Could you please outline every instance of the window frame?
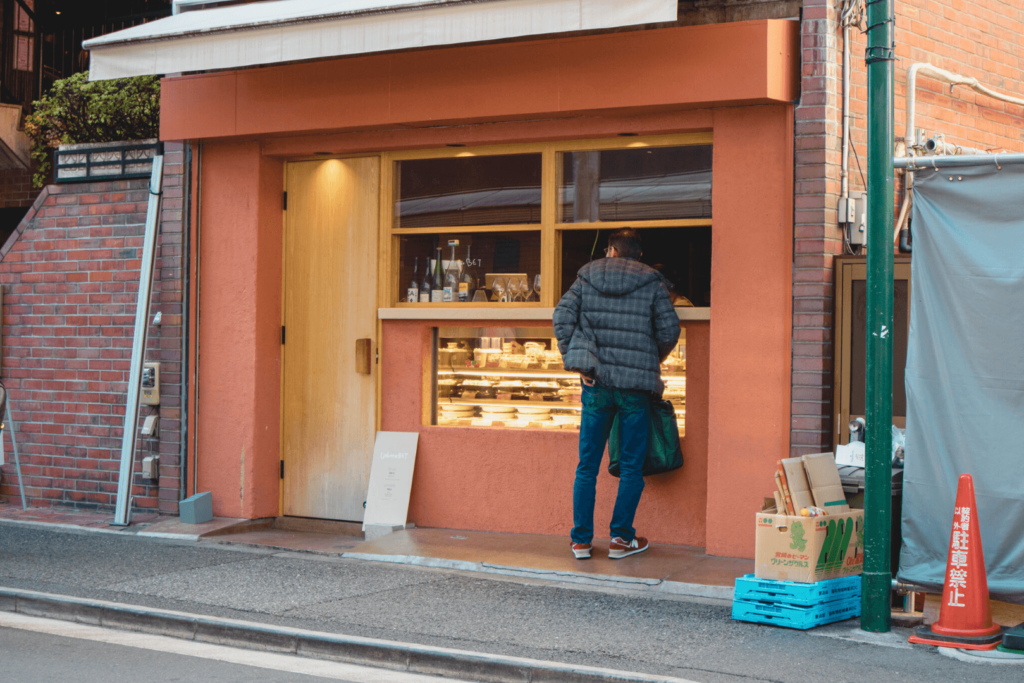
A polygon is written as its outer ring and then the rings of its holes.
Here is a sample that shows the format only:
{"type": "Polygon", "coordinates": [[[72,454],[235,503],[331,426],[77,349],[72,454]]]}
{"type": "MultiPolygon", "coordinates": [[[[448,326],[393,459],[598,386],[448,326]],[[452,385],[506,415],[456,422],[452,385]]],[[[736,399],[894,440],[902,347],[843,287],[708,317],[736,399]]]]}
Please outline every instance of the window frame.
{"type": "Polygon", "coordinates": [[[378,288],[378,300],[383,308],[439,309],[437,317],[443,317],[443,309],[491,308],[502,310],[521,308],[553,308],[557,302],[561,271],[561,232],[570,230],[616,229],[622,227],[647,228],[668,228],[712,225],[712,218],[699,218],[628,221],[598,221],[574,223],[557,222],[560,181],[559,153],[699,145],[714,145],[711,131],[666,135],[567,140],[552,142],[503,144],[472,147],[450,147],[382,153],[379,221],[381,251],[378,288]],[[471,226],[450,226],[419,228],[394,228],[395,193],[397,185],[396,162],[408,160],[541,153],[541,222],[531,224],[502,224],[471,226]],[[540,301],[507,303],[489,302],[453,302],[411,303],[401,301],[400,264],[400,240],[403,235],[422,235],[452,233],[492,233],[538,231],[541,236],[540,270],[542,285],[540,301]]]}

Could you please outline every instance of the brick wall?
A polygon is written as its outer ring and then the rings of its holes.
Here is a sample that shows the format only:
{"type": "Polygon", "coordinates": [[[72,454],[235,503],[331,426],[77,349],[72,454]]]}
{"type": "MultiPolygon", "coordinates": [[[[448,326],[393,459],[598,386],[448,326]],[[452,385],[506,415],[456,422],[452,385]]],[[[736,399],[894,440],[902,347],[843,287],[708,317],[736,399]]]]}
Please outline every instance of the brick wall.
{"type": "Polygon", "coordinates": [[[32,179],[33,171],[29,169],[22,170],[21,169],[0,171],[0,208],[26,208],[30,207],[40,191],[32,187],[32,179]]]}
{"type": "MultiPolygon", "coordinates": [[[[829,0],[805,0],[802,25],[802,95],[796,111],[795,160],[793,386],[791,450],[794,455],[831,449],[832,439],[833,343],[833,258],[844,250],[836,212],[840,184],[842,39],[838,29],[836,6],[829,0]]],[[[988,87],[1024,98],[1024,84],[1019,68],[1024,54],[1024,0],[896,0],[895,132],[901,139],[905,129],[907,67],[916,62],[927,62],[961,75],[972,76],[988,87]]],[[[915,127],[945,134],[948,142],[980,148],[1024,152],[1024,109],[958,88],[952,94],[937,81],[919,77],[915,127]]],[[[850,154],[850,189],[864,189],[856,158],[866,173],[866,72],[863,59],[866,37],[855,30],[852,35],[853,74],[851,96],[852,127],[851,138],[857,155],[850,154]]]]}
{"type": "MultiPolygon", "coordinates": [[[[2,375],[9,393],[21,457],[26,496],[30,505],[112,508],[115,503],[142,245],[148,200],[147,179],[47,186],[0,253],[0,284],[4,289],[2,375]]],[[[151,307],[152,313],[162,312],[162,325],[151,326],[146,361],[161,361],[161,406],[142,409],[142,416],[159,411],[159,437],[138,442],[135,471],[139,472],[143,455],[160,453],[160,478],[155,484],[136,476],[132,489],[136,507],[176,514],[179,491],[181,428],[183,151],[181,144],[165,146],[165,193],[151,307]]],[[[0,502],[20,502],[9,438],[6,463],[1,469],[0,502]]]]}

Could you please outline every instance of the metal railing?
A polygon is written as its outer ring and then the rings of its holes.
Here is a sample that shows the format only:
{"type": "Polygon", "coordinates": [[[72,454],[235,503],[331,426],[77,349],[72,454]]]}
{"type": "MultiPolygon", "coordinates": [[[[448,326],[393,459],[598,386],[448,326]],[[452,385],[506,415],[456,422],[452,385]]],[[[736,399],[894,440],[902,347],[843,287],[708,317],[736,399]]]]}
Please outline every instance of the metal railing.
{"type": "Polygon", "coordinates": [[[54,151],[54,181],[59,184],[68,183],[139,178],[149,178],[154,157],[164,154],[162,143],[154,141],[138,142],[82,144],[54,151]]]}

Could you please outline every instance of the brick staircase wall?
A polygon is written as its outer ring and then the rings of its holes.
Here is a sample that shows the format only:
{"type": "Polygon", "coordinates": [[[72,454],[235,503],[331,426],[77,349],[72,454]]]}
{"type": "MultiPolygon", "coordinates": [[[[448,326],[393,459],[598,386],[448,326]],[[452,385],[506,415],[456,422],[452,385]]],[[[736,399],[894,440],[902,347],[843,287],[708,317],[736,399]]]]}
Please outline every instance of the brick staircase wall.
{"type": "MultiPolygon", "coordinates": [[[[48,185],[36,199],[24,220],[0,251],[0,285],[3,289],[1,376],[9,393],[18,442],[27,503],[32,506],[65,506],[94,509],[112,509],[115,503],[143,239],[148,200],[148,179],[48,185]]],[[[165,146],[164,197],[150,315],[162,312],[162,325],[150,325],[146,360],[161,362],[161,406],[143,406],[141,419],[154,412],[159,414],[159,435],[137,441],[133,492],[135,508],[175,514],[179,497],[182,375],[182,298],[183,146],[179,143],[165,146]],[[153,482],[140,478],[142,456],[160,454],[160,478],[153,482]]],[[[0,469],[0,502],[21,504],[10,439],[5,436],[6,462],[0,469]]]]}

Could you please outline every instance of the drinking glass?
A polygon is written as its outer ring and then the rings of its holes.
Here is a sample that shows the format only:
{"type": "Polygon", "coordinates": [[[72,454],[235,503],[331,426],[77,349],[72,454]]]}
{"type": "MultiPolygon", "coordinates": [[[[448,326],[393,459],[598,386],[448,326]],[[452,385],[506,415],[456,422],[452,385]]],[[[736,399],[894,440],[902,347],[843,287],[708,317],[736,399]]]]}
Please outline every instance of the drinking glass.
{"type": "Polygon", "coordinates": [[[502,278],[495,277],[492,281],[492,285],[491,288],[493,293],[499,302],[507,301],[506,286],[506,281],[502,278]]]}
{"type": "Polygon", "coordinates": [[[536,274],[533,283],[533,291],[536,293],[538,301],[540,300],[541,284],[541,274],[536,274]]]}
{"type": "Polygon", "coordinates": [[[509,301],[516,301],[520,299],[522,290],[520,288],[520,278],[510,278],[508,284],[508,290],[510,294],[509,301]]]}
{"type": "Polygon", "coordinates": [[[528,281],[528,277],[524,275],[518,279],[519,283],[519,291],[521,294],[521,299],[524,301],[529,301],[531,298],[531,287],[528,281]]]}

